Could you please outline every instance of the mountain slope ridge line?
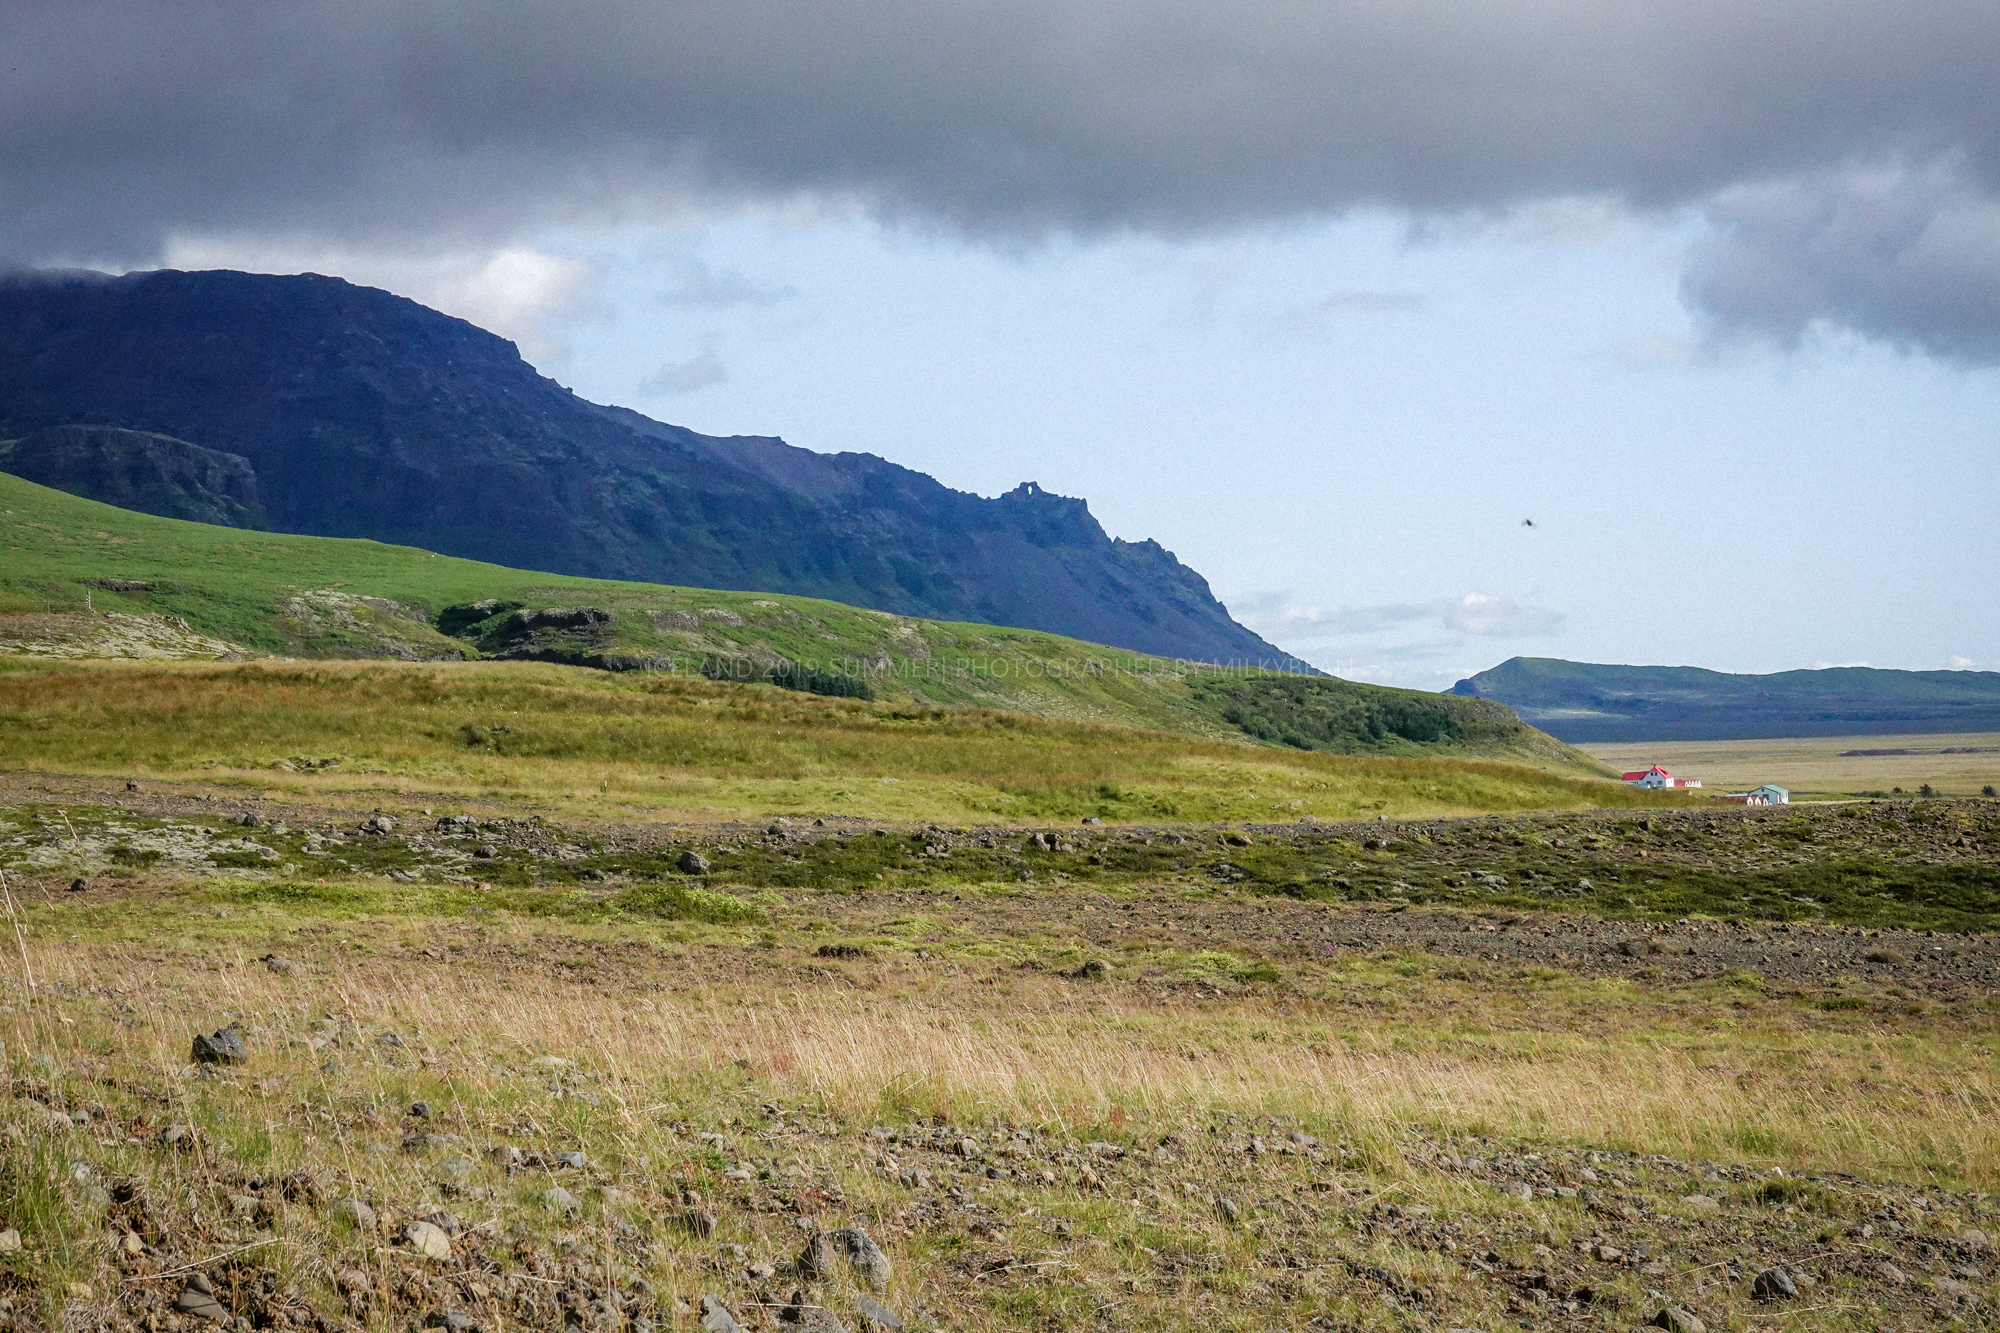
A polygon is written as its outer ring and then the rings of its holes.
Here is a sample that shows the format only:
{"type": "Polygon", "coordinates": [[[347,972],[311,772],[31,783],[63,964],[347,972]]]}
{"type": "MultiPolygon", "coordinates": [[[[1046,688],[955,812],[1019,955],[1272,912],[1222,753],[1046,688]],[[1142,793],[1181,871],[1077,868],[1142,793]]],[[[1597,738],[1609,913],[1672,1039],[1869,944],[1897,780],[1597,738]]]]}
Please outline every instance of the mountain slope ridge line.
{"type": "Polygon", "coordinates": [[[0,278],[0,441],[64,426],[112,427],[163,436],[248,461],[269,528],[314,536],[366,537],[519,568],[729,590],[786,592],[923,618],[1024,626],[1155,655],[1317,672],[1235,622],[1200,576],[1155,542],[1109,538],[1083,501],[1054,495],[1029,482],[992,500],[947,488],[935,479],[868,454],[817,455],[770,437],[713,437],[582,399],[532,369],[509,341],[403,298],[329,277],[159,270],[125,275],[29,274],[0,278]]]}

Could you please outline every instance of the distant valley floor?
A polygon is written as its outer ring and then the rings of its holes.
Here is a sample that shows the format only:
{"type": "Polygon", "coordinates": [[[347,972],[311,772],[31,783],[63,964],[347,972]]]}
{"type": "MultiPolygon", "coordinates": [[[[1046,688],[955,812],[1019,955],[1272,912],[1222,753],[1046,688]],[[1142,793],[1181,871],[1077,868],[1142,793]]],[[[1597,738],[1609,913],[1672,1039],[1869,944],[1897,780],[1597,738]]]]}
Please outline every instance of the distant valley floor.
{"type": "Polygon", "coordinates": [[[1890,792],[1899,787],[1912,794],[1927,783],[1947,795],[1974,795],[1987,785],[2000,784],[2000,732],[1960,734],[1886,735],[1714,741],[1606,742],[1579,746],[1588,754],[1622,772],[1662,765],[1680,776],[1702,779],[1705,791],[1717,793],[1776,783],[1799,793],[1857,794],[1873,791],[1890,792]]]}

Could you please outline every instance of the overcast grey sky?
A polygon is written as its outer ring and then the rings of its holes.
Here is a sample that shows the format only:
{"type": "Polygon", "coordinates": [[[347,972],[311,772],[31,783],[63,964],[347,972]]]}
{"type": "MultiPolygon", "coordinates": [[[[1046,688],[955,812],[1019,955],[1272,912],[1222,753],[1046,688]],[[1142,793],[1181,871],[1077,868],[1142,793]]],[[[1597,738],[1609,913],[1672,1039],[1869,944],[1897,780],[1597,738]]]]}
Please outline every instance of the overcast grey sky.
{"type": "Polygon", "coordinates": [[[713,432],[779,433],[808,448],[869,450],[988,494],[1025,479],[1085,497],[1114,533],[1163,540],[1266,636],[1344,674],[1435,687],[1517,652],[1764,670],[1836,661],[2000,667],[1995,438],[2000,391],[2000,19],[1991,3],[1264,3],[869,3],[865,0],[241,3],[11,0],[0,12],[0,262],[321,270],[388,287],[498,329],[578,391],[713,432]]]}

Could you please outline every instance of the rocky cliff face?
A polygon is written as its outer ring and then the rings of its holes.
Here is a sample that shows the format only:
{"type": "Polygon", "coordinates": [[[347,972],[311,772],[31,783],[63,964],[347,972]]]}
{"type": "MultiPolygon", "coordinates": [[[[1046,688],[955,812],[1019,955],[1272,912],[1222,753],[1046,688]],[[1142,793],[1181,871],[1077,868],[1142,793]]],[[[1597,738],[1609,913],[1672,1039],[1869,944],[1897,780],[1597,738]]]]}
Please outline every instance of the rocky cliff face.
{"type": "Polygon", "coordinates": [[[714,438],[580,399],[527,366],[510,342],[401,298],[327,277],[159,272],[112,278],[90,274],[24,275],[0,281],[0,440],[83,423],[168,436],[248,460],[271,529],[320,535],[367,537],[530,569],[694,586],[801,593],[909,615],[1020,625],[1164,656],[1309,669],[1231,620],[1200,577],[1155,543],[1110,539],[1079,500],[1052,495],[1030,483],[994,500],[964,493],[868,454],[819,455],[764,437],[714,438]]]}
{"type": "Polygon", "coordinates": [[[159,434],[97,426],[56,426],[0,446],[0,470],[49,487],[143,513],[231,527],[263,528],[265,521],[254,473],[246,459],[159,434]]]}

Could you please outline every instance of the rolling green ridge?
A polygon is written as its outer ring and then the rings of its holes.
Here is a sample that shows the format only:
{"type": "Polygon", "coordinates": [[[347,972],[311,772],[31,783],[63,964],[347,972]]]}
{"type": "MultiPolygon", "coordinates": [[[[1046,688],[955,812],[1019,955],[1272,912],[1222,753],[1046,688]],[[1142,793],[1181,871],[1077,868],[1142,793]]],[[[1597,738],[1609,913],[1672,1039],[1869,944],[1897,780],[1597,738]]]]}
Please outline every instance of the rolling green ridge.
{"type": "Polygon", "coordinates": [[[449,661],[489,656],[638,670],[930,706],[966,706],[1339,753],[1493,759],[1601,776],[1601,765],[1523,724],[1498,703],[1321,679],[1215,668],[1138,655],[1045,633],[902,617],[811,598],[683,588],[534,573],[363,540],[305,537],[218,527],[127,512],[0,474],[0,653],[42,655],[36,635],[68,634],[73,656],[215,656],[231,646],[247,655],[449,661]],[[189,644],[184,652],[93,647],[93,638],[174,622],[214,642],[189,644]]]}
{"type": "Polygon", "coordinates": [[[1513,707],[1521,718],[1571,744],[1624,741],[1711,740],[1884,734],[1923,734],[2000,731],[2000,673],[1973,671],[1914,671],[1861,667],[1837,667],[1754,675],[1732,674],[1698,668],[1608,665],[1516,657],[1454,685],[1455,695],[1496,700],[1513,707]]]}

